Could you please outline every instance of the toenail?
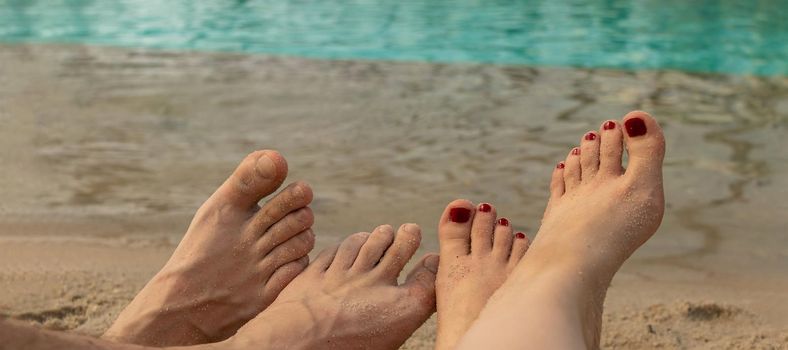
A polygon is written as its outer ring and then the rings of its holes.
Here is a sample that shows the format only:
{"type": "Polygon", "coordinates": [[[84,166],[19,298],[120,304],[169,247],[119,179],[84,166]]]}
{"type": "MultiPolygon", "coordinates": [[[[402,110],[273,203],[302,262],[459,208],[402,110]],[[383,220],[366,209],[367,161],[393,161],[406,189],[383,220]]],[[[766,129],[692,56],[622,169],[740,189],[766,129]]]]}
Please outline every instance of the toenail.
{"type": "Polygon", "coordinates": [[[504,226],[509,226],[509,220],[505,218],[501,218],[498,220],[498,224],[504,226]]]}
{"type": "Polygon", "coordinates": [[[574,155],[579,155],[580,153],[580,148],[576,147],[572,149],[571,154],[574,155]]]}
{"type": "Polygon", "coordinates": [[[490,204],[486,203],[483,203],[479,205],[479,211],[484,212],[489,212],[492,210],[492,206],[490,204]]]}
{"type": "Polygon", "coordinates": [[[585,141],[586,140],[592,141],[596,139],[597,135],[593,132],[588,132],[584,137],[585,141]]]}
{"type": "Polygon", "coordinates": [[[458,207],[456,208],[452,208],[449,213],[450,220],[453,222],[459,223],[463,223],[467,222],[470,218],[471,211],[469,209],[465,208],[458,207]]]}
{"type": "Polygon", "coordinates": [[[411,223],[407,223],[402,225],[402,230],[406,232],[413,233],[418,233],[420,230],[419,226],[415,224],[411,223]]]}
{"type": "Polygon", "coordinates": [[[631,137],[635,137],[645,135],[647,131],[647,128],[643,119],[639,118],[630,118],[625,123],[625,127],[627,134],[631,137]]]}
{"type": "Polygon", "coordinates": [[[264,154],[259,157],[255,165],[255,170],[257,175],[261,177],[266,179],[270,179],[276,177],[276,166],[271,158],[264,154]]]}
{"type": "Polygon", "coordinates": [[[608,121],[603,124],[603,129],[606,130],[610,130],[615,129],[616,125],[617,124],[613,121],[608,121]]]}
{"type": "Polygon", "coordinates": [[[565,163],[563,162],[559,162],[556,167],[558,169],[563,169],[565,167],[565,163]]]}
{"type": "Polygon", "coordinates": [[[516,233],[515,237],[518,239],[525,239],[526,237],[524,233],[520,232],[516,233]]]}

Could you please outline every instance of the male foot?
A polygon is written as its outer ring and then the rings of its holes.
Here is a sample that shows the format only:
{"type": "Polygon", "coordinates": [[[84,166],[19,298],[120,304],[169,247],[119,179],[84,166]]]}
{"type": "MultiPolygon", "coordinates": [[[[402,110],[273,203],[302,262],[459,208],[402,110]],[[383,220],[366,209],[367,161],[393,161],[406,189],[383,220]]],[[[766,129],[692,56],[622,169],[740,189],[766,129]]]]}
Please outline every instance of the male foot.
{"type": "Polygon", "coordinates": [[[258,151],[247,156],[235,171],[199,209],[186,233],[170,259],[122,312],[103,337],[116,341],[155,346],[186,345],[219,341],[233,335],[235,331],[274,301],[282,289],[308,265],[308,253],[314,246],[314,236],[310,229],[314,219],[312,212],[307,206],[312,201],[312,191],[306,183],[294,182],[260,207],[258,202],[281,186],[287,174],[287,163],[281,155],[274,151],[258,151]]]}
{"type": "Polygon", "coordinates": [[[572,150],[565,160],[555,168],[550,187],[551,195],[541,227],[523,262],[517,266],[510,277],[496,293],[460,343],[460,348],[500,347],[565,348],[598,348],[603,301],[610,281],[626,259],[655,233],[660,224],[664,210],[664,198],[662,182],[662,163],[665,147],[664,137],[658,123],[647,113],[636,111],[626,115],[621,123],[606,121],[598,131],[589,132],[582,138],[580,147],[572,150]],[[621,166],[622,142],[626,144],[629,161],[626,171],[621,166]]]}
{"type": "Polygon", "coordinates": [[[392,227],[386,225],[378,227],[371,233],[359,233],[352,235],[341,244],[324,250],[308,268],[288,285],[270,307],[239,330],[237,334],[227,341],[227,348],[316,349],[397,349],[435,311],[435,276],[438,266],[438,255],[429,254],[416,264],[402,285],[398,285],[397,278],[402,269],[418,248],[421,237],[419,226],[406,223],[395,233],[392,227]]]}
{"type": "Polygon", "coordinates": [[[455,200],[448,205],[440,219],[438,232],[440,244],[440,262],[436,284],[438,323],[436,349],[452,349],[476,319],[492,294],[501,286],[528,249],[528,238],[520,232],[513,236],[511,224],[507,218],[497,219],[495,207],[484,202],[476,208],[468,200],[455,200]]]}

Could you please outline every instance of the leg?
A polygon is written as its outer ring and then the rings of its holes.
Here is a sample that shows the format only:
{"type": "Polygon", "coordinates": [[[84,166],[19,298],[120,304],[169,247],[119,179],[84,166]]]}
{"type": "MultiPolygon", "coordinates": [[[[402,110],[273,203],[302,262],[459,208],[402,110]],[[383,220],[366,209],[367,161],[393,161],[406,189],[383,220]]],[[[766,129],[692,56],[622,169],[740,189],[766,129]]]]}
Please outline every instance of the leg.
{"type": "Polygon", "coordinates": [[[228,338],[242,325],[272,303],[279,293],[308,263],[308,253],[314,245],[314,236],[310,228],[313,222],[312,211],[306,206],[311,202],[312,192],[308,185],[300,182],[291,184],[260,207],[257,202],[269,195],[281,185],[287,174],[287,163],[276,151],[258,151],[249,155],[226,181],[200,208],[179,245],[167,263],[124,310],[106,333],[105,338],[129,343],[160,346],[169,345],[184,345],[213,342],[228,338]]]}
{"type": "Polygon", "coordinates": [[[127,344],[114,343],[107,341],[71,333],[51,331],[41,329],[18,322],[12,321],[0,321],[0,349],[56,350],[131,350],[146,349],[145,347],[127,344]]]}
{"type": "Polygon", "coordinates": [[[622,123],[606,121],[599,131],[587,134],[581,142],[581,147],[574,151],[554,171],[550,199],[542,225],[529,251],[510,277],[491,299],[476,322],[460,342],[460,349],[497,348],[571,349],[580,348],[598,348],[603,304],[609,283],[623,262],[655,233],[660,224],[664,210],[664,199],[661,169],[665,146],[662,132],[656,121],[645,112],[631,112],[625,116],[622,123]],[[630,163],[626,171],[621,167],[622,142],[626,143],[630,163]]]}

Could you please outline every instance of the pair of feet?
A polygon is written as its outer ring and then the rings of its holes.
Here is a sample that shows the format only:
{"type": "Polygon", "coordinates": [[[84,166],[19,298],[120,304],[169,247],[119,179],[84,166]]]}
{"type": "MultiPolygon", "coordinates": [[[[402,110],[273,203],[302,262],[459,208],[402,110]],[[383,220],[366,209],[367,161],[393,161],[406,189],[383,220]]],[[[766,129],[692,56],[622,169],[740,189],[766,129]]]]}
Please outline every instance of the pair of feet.
{"type": "Polygon", "coordinates": [[[620,122],[606,121],[598,131],[589,132],[554,171],[550,187],[551,195],[540,229],[531,247],[524,233],[513,234],[509,219],[498,218],[494,207],[486,202],[476,206],[465,200],[451,202],[439,222],[440,257],[430,253],[417,263],[402,285],[396,279],[420,244],[420,228],[412,223],[401,226],[396,232],[389,226],[380,226],[370,233],[356,233],[337,246],[326,249],[309,265],[307,255],[315,243],[310,227],[314,219],[308,207],[313,194],[305,183],[293,183],[260,207],[257,203],[281,185],[288,171],[283,157],[270,150],[251,154],[199,211],[173,257],[121,314],[104,336],[117,341],[149,345],[185,345],[223,341],[223,347],[282,347],[397,348],[438,308],[437,348],[510,347],[517,344],[539,347],[597,346],[604,296],[610,281],[622,263],[657,230],[664,211],[661,164],[664,153],[664,138],[656,121],[644,112],[631,112],[620,122]],[[626,172],[621,165],[624,143],[630,160],[626,172]]]}
{"type": "Polygon", "coordinates": [[[393,349],[401,345],[435,310],[435,279],[438,266],[438,255],[426,255],[412,270],[403,284],[398,284],[398,275],[420,246],[421,232],[417,225],[405,224],[397,232],[389,225],[380,226],[370,233],[356,233],[338,245],[326,249],[310,264],[308,254],[314,246],[315,237],[311,229],[314,219],[311,209],[312,191],[306,183],[297,182],[290,184],[263,204],[257,204],[281,186],[287,174],[287,162],[276,151],[258,151],[247,156],[235,171],[198,210],[184,237],[169,260],[123,311],[103,337],[116,342],[155,346],[177,346],[218,343],[218,348],[356,348],[393,349]]]}

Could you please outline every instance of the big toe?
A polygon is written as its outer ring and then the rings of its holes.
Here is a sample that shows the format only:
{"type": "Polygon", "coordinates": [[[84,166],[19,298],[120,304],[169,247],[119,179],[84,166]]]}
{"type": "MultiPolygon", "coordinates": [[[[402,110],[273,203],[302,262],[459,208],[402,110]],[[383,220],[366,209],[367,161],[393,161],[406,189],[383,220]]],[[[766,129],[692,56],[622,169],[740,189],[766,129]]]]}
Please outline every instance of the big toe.
{"type": "Polygon", "coordinates": [[[414,307],[417,312],[423,312],[425,321],[434,311],[436,304],[435,283],[439,262],[439,255],[431,253],[424,256],[415,266],[408,275],[403,286],[409,291],[409,295],[415,299],[414,307]]]}
{"type": "Polygon", "coordinates": [[[452,256],[459,256],[469,254],[471,247],[471,229],[475,212],[474,204],[467,200],[460,199],[455,200],[448,204],[439,222],[438,232],[441,255],[445,257],[452,256]]]}
{"type": "Polygon", "coordinates": [[[225,205],[229,205],[244,209],[249,209],[256,205],[260,200],[270,194],[280,186],[286,177],[288,170],[287,163],[283,156],[276,151],[268,150],[254,151],[246,157],[231,175],[214,194],[211,198],[225,205]]]}
{"type": "Polygon", "coordinates": [[[627,114],[623,119],[622,123],[625,130],[624,136],[629,160],[625,175],[635,180],[645,180],[650,181],[661,179],[662,169],[662,163],[665,151],[665,139],[661,128],[655,119],[646,112],[638,111],[634,111],[627,114]]]}

